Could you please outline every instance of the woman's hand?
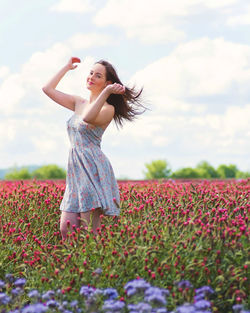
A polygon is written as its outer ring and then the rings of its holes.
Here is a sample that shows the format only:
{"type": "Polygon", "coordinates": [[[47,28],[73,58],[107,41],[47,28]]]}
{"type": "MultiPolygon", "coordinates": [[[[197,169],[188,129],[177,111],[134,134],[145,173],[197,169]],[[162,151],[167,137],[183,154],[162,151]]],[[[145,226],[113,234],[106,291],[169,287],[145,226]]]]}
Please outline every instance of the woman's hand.
{"type": "Polygon", "coordinates": [[[105,89],[111,94],[124,94],[125,92],[126,87],[120,84],[116,83],[112,84],[111,84],[107,86],[106,87],[105,89]]]}
{"type": "Polygon", "coordinates": [[[73,63],[80,63],[81,61],[79,58],[75,57],[71,57],[67,64],[67,65],[69,69],[70,70],[74,69],[78,66],[77,65],[73,65],[73,63]]]}

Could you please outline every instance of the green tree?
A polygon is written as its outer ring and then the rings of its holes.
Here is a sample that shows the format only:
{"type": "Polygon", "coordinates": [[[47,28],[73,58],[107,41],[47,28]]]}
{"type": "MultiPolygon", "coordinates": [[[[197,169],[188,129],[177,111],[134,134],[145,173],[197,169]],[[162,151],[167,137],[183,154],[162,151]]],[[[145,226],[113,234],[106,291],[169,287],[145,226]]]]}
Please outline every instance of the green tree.
{"type": "Polygon", "coordinates": [[[171,170],[169,167],[168,162],[165,160],[155,160],[150,163],[146,163],[145,165],[147,169],[147,172],[143,171],[143,175],[144,174],[146,179],[155,179],[166,178],[170,176],[171,170]]]}
{"type": "Polygon", "coordinates": [[[250,172],[237,171],[236,176],[237,179],[243,179],[250,178],[250,172]]]}
{"type": "Polygon", "coordinates": [[[219,165],[217,169],[217,173],[218,173],[220,178],[235,178],[236,176],[236,174],[238,170],[236,165],[231,164],[229,165],[222,164],[220,165],[219,165]]]}
{"type": "Polygon", "coordinates": [[[187,168],[182,168],[172,173],[171,178],[202,178],[202,174],[203,175],[206,173],[203,171],[199,170],[189,167],[185,167],[187,168]]]}
{"type": "Polygon", "coordinates": [[[5,174],[4,179],[9,180],[18,180],[27,179],[31,179],[31,175],[28,170],[28,168],[24,167],[18,170],[16,167],[12,169],[5,174]]]}
{"type": "Polygon", "coordinates": [[[200,161],[196,167],[196,168],[200,175],[200,177],[205,178],[218,178],[219,176],[215,168],[206,161],[200,161]]]}
{"type": "Polygon", "coordinates": [[[66,171],[58,166],[54,164],[49,164],[51,165],[46,165],[39,168],[33,171],[31,174],[32,177],[38,179],[65,179],[66,177],[66,171]]]}

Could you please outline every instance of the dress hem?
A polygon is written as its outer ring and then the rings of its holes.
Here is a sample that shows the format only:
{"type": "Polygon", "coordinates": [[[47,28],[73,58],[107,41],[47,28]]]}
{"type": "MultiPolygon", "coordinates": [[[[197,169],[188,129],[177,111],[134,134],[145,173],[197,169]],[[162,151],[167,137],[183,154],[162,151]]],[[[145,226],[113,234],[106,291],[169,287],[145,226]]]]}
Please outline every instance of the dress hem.
{"type": "MultiPolygon", "coordinates": [[[[92,208],[86,211],[69,211],[61,209],[59,210],[63,212],[74,213],[84,213],[91,212],[92,210],[92,208]]],[[[111,214],[105,213],[105,211],[102,207],[98,207],[94,209],[100,208],[101,208],[101,209],[103,213],[103,215],[108,216],[120,216],[120,212],[116,214],[111,214]]]]}
{"type": "MultiPolygon", "coordinates": [[[[91,211],[92,210],[87,211],[83,212],[85,211],[72,212],[74,211],[59,210],[62,212],[73,213],[86,213],[91,211]]],[[[106,212],[106,215],[103,211],[103,215],[106,216],[120,216],[120,212],[119,214],[107,214],[106,212]]]]}

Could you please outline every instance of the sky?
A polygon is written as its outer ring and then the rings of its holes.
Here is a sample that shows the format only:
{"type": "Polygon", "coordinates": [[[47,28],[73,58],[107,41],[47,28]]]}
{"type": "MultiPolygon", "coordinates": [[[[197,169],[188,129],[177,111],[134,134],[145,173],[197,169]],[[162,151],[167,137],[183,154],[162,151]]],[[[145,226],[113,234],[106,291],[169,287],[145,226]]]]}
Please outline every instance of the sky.
{"type": "Polygon", "coordinates": [[[145,164],[159,159],[166,160],[173,172],[183,167],[195,167],[200,161],[205,160],[215,167],[221,164],[236,164],[241,171],[250,171],[250,2],[246,0],[146,0],[0,0],[0,169],[15,166],[57,164],[66,169],[70,145],[66,128],[66,121],[72,116],[73,112],[59,105],[43,93],[42,88],[68,61],[73,56],[79,57],[81,62],[75,70],[67,72],[57,86],[59,91],[89,99],[89,92],[86,87],[86,78],[94,62],[104,59],[113,64],[123,84],[129,87],[135,85],[138,91],[143,87],[143,105],[149,109],[131,122],[125,120],[123,128],[117,128],[113,120],[102,136],[101,148],[112,165],[116,178],[144,179],[145,164]]]}

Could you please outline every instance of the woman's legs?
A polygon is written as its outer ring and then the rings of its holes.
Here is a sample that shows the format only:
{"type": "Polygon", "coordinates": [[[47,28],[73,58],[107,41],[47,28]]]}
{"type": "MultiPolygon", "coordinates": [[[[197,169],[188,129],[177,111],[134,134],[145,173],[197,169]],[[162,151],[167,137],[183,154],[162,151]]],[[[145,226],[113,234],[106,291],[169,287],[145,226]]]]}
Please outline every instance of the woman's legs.
{"type": "Polygon", "coordinates": [[[74,225],[77,227],[75,228],[80,227],[80,222],[83,227],[88,227],[88,226],[90,222],[90,216],[92,212],[92,223],[93,227],[92,227],[94,234],[98,234],[97,231],[98,226],[100,229],[101,225],[100,216],[102,213],[102,211],[100,207],[92,211],[78,213],[68,212],[62,211],[61,215],[60,224],[60,229],[63,240],[67,239],[66,238],[67,233],[70,229],[71,232],[73,230],[72,225],[74,225]]]}
{"type": "Polygon", "coordinates": [[[90,222],[90,217],[91,211],[87,211],[89,212],[81,212],[80,215],[81,221],[81,225],[84,227],[88,227],[88,226],[90,222]]]}
{"type": "Polygon", "coordinates": [[[85,227],[89,225],[90,221],[90,216],[92,212],[92,227],[94,234],[98,234],[97,230],[98,226],[99,228],[101,227],[100,216],[102,212],[100,206],[99,208],[95,208],[95,210],[93,211],[89,211],[84,213],[80,213],[81,221],[83,226],[85,227]]]}
{"type": "Polygon", "coordinates": [[[101,228],[101,224],[100,215],[102,214],[102,210],[99,206],[99,208],[96,208],[93,213],[93,231],[96,235],[97,233],[98,235],[97,228],[101,228]]]}
{"type": "Polygon", "coordinates": [[[75,225],[77,229],[78,226],[79,228],[80,223],[79,219],[80,215],[79,213],[68,212],[62,211],[60,221],[60,229],[63,240],[67,239],[66,238],[67,233],[70,229],[71,232],[73,230],[72,226],[75,225]],[[69,222],[69,226],[68,224],[69,222]]]}

